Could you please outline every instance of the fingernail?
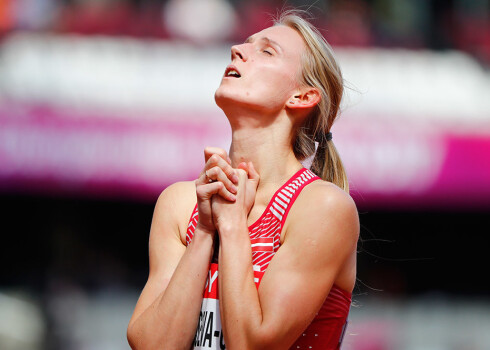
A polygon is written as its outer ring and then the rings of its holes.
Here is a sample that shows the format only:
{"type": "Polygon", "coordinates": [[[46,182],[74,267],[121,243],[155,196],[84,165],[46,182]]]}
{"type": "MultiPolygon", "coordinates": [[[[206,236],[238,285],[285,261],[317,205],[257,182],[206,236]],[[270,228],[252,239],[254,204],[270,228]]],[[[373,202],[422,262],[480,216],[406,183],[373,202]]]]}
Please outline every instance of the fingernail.
{"type": "Polygon", "coordinates": [[[231,195],[230,193],[229,198],[231,201],[235,201],[236,200],[236,196],[232,194],[231,195]]]}
{"type": "Polygon", "coordinates": [[[236,184],[238,184],[239,180],[238,176],[235,174],[234,173],[231,177],[231,181],[235,183],[236,184]]]}
{"type": "Polygon", "coordinates": [[[238,188],[234,185],[233,186],[232,184],[231,189],[233,193],[237,193],[238,188]]]}

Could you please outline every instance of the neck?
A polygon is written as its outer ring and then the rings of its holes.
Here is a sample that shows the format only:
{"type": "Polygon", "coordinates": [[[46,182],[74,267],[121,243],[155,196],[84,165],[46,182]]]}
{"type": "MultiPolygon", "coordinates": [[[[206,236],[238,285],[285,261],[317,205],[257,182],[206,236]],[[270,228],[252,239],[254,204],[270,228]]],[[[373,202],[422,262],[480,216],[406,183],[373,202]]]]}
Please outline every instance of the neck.
{"type": "Polygon", "coordinates": [[[257,126],[257,118],[252,118],[247,122],[248,118],[242,117],[235,119],[242,121],[239,123],[234,123],[230,120],[232,127],[232,141],[229,154],[232,161],[232,166],[236,168],[240,162],[252,162],[260,177],[258,192],[274,189],[286,182],[295,172],[302,168],[301,163],[295,157],[292,147],[292,126],[288,117],[285,115],[273,119],[271,123],[261,123],[257,126]]]}

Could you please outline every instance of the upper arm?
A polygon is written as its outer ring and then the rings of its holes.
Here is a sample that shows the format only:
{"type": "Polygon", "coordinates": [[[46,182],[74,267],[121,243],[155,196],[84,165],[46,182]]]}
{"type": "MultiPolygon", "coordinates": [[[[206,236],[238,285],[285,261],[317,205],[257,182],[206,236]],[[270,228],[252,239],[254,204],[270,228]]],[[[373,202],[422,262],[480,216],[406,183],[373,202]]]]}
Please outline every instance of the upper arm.
{"type": "Polygon", "coordinates": [[[320,186],[303,197],[292,215],[284,242],[272,260],[264,276],[259,289],[259,295],[263,318],[263,335],[268,343],[273,344],[279,348],[290,346],[313,319],[323,303],[339,273],[355,252],[359,231],[358,215],[354,202],[345,192],[325,184],[320,186]]]}
{"type": "Polygon", "coordinates": [[[131,325],[157,298],[166,288],[186,248],[185,244],[181,241],[181,233],[179,227],[182,221],[189,218],[191,214],[192,208],[189,204],[196,200],[193,196],[194,187],[192,182],[179,182],[168,187],[162,192],[157,201],[154,211],[151,225],[149,241],[149,275],[148,280],[140,296],[129,324],[131,325]]]}

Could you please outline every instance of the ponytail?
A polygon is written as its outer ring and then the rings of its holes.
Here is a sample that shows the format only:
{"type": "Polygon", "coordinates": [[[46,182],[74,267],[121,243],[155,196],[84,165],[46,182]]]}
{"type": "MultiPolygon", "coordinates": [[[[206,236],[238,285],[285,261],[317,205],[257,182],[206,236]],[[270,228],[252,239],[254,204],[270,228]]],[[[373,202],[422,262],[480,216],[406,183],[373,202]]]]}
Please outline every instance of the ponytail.
{"type": "Polygon", "coordinates": [[[311,170],[322,179],[333,183],[349,193],[349,185],[343,164],[331,137],[327,137],[334,121],[338,116],[340,104],[343,94],[343,78],[339,67],[333,55],[332,49],[317,29],[311,24],[300,16],[305,11],[287,10],[275,21],[275,25],[285,25],[297,31],[304,40],[307,48],[302,58],[302,65],[301,80],[304,85],[314,87],[320,92],[321,96],[320,102],[308,117],[302,126],[298,127],[292,146],[297,159],[302,160],[314,155],[311,170]],[[317,140],[317,146],[315,151],[315,140],[317,140]]]}
{"type": "Polygon", "coordinates": [[[324,139],[318,142],[318,146],[311,166],[311,170],[322,179],[333,183],[348,193],[349,193],[349,186],[347,177],[343,163],[332,140],[328,141],[324,139]]]}

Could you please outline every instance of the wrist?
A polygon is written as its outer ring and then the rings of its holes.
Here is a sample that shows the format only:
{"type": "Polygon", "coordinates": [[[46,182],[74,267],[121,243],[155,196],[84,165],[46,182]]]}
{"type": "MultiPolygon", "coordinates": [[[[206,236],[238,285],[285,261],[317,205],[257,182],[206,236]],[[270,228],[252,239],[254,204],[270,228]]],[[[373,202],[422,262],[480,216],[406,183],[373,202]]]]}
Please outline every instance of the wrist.
{"type": "Polygon", "coordinates": [[[214,236],[216,232],[216,229],[214,228],[211,229],[203,225],[202,225],[198,220],[195,230],[194,234],[195,236],[198,231],[200,235],[205,235],[214,236]]]}
{"type": "Polygon", "coordinates": [[[201,227],[197,226],[196,227],[192,240],[192,242],[196,241],[195,242],[200,245],[213,245],[216,231],[211,232],[211,231],[201,227]]]}
{"type": "Polygon", "coordinates": [[[246,218],[240,218],[240,219],[233,221],[221,222],[218,226],[218,231],[221,237],[233,236],[235,237],[241,233],[242,232],[246,232],[246,236],[248,237],[248,229],[247,222],[246,218]]]}

